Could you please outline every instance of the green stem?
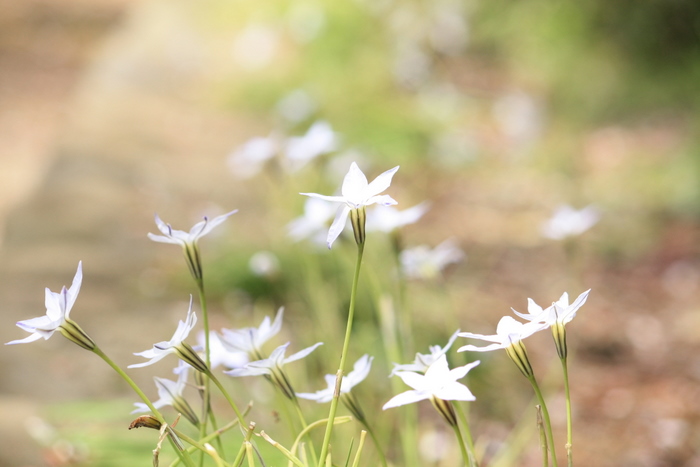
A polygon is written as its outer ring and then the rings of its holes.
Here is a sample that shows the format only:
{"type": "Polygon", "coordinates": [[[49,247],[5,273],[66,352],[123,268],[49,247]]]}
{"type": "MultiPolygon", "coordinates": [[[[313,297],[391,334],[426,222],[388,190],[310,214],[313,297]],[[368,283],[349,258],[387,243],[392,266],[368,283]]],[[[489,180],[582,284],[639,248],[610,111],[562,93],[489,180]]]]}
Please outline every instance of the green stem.
{"type": "Polygon", "coordinates": [[[470,466],[478,466],[476,453],[472,436],[469,423],[465,413],[461,405],[457,403],[452,404],[456,409],[457,414],[464,427],[465,435],[466,440],[469,451],[470,458],[470,466]]]}
{"type": "Polygon", "coordinates": [[[224,396],[236,414],[237,417],[241,426],[246,426],[243,416],[230,396],[218,379],[210,372],[206,375],[210,378],[213,383],[217,386],[224,396]]]}
{"type": "Polygon", "coordinates": [[[323,467],[328,452],[335,416],[337,410],[343,374],[348,351],[354,316],[357,288],[364,248],[364,243],[358,244],[356,265],[351,292],[348,317],[344,341],[339,368],[337,373],[336,388],[331,404],[328,421],[325,432],[318,466],[323,467]]]}
{"type": "Polygon", "coordinates": [[[372,439],[377,451],[379,454],[381,463],[383,467],[388,467],[387,461],[381,445],[374,432],[371,428],[367,423],[363,423],[363,425],[369,434],[372,439]]]}
{"type": "Polygon", "coordinates": [[[551,423],[548,410],[543,396],[534,376],[527,377],[534,390],[540,405],[541,405],[545,426],[549,440],[548,444],[550,448],[553,466],[558,467],[557,459],[556,455],[552,429],[551,423]]]}
{"type": "MultiPolygon", "coordinates": [[[[307,430],[308,426],[300,406],[299,404],[299,400],[295,397],[293,401],[296,411],[302,426],[302,429],[307,430]]],[[[312,438],[308,432],[307,436],[309,444],[309,449],[311,453],[314,465],[318,463],[318,458],[317,460],[315,449],[312,438]]]]}
{"type": "Polygon", "coordinates": [[[569,383],[567,359],[563,357],[561,360],[564,377],[565,394],[566,402],[567,426],[567,442],[566,446],[567,456],[567,463],[568,467],[573,467],[572,452],[572,415],[569,383]]]}
{"type": "Polygon", "coordinates": [[[465,445],[464,440],[462,436],[461,431],[458,424],[454,424],[452,427],[454,431],[458,441],[464,462],[464,466],[472,466],[471,457],[468,453],[467,449],[465,445]]]}
{"type": "MultiPolygon", "coordinates": [[[[210,333],[206,298],[205,298],[203,278],[198,278],[196,281],[198,291],[200,306],[202,313],[204,331],[205,349],[205,361],[207,368],[211,368],[210,353],[210,333]]],[[[207,427],[207,423],[209,419],[210,403],[210,384],[208,376],[204,375],[204,390],[202,406],[200,429],[200,439],[206,435],[207,427]]],[[[204,455],[202,454],[200,458],[200,467],[203,465],[204,455]]],[[[215,424],[213,429],[216,429],[215,424]]]]}

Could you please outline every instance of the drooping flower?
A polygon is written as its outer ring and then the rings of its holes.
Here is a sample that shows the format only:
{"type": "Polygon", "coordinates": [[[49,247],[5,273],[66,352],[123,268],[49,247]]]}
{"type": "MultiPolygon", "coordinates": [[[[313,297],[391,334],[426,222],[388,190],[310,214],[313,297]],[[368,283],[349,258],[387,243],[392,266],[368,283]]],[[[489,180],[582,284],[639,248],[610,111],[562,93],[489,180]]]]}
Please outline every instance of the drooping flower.
{"type": "Polygon", "coordinates": [[[364,244],[365,224],[365,216],[364,207],[374,204],[393,205],[398,203],[388,195],[379,195],[389,187],[393,176],[399,168],[399,165],[381,174],[370,183],[354,161],[344,179],[341,190],[341,196],[329,196],[312,193],[300,193],[303,195],[342,204],[328,232],[327,241],[328,247],[331,248],[332,244],[344,229],[348,216],[351,216],[357,244],[364,244]]]}
{"type": "Polygon", "coordinates": [[[389,233],[407,225],[417,222],[427,211],[430,203],[424,202],[410,208],[403,210],[398,210],[392,206],[378,205],[367,213],[367,220],[366,231],[379,231],[389,233]]]}
{"type": "Polygon", "coordinates": [[[234,330],[224,329],[221,330],[222,335],[221,343],[228,349],[234,351],[243,352],[256,359],[262,360],[262,345],[281,331],[284,307],[280,307],[273,322],[270,322],[270,318],[266,316],[258,328],[252,327],[234,330]]]}
{"type": "Polygon", "coordinates": [[[269,358],[251,362],[241,368],[223,372],[233,377],[254,376],[262,375],[268,377],[283,393],[289,399],[294,400],[296,396],[289,380],[285,374],[283,368],[287,364],[299,360],[307,356],[323,343],[319,342],[290,356],[285,359],[285,352],[290,343],[289,342],[273,350],[269,358]]]}
{"type": "Polygon", "coordinates": [[[187,263],[193,276],[197,281],[202,279],[202,271],[198,245],[197,245],[199,238],[209,233],[216,227],[222,223],[230,216],[239,210],[234,210],[225,214],[216,217],[210,220],[205,216],[203,220],[194,225],[188,232],[173,229],[170,225],[162,221],[156,213],[155,217],[155,221],[158,228],[163,235],[148,234],[148,238],[156,242],[175,244],[180,245],[183,249],[187,263]]]}
{"type": "MultiPolygon", "coordinates": [[[[173,372],[178,375],[177,381],[154,377],[154,380],[158,391],[159,399],[152,404],[157,409],[167,406],[171,406],[189,420],[193,425],[197,426],[199,422],[197,415],[183,396],[183,392],[187,384],[188,374],[191,367],[183,361],[179,360],[178,366],[173,372]]],[[[144,403],[140,402],[133,403],[137,407],[131,414],[149,412],[150,408],[144,403]]]]}
{"type": "Polygon", "coordinates": [[[190,296],[190,301],[186,319],[185,321],[179,321],[178,326],[172,338],[168,341],[164,341],[154,344],[152,349],[133,354],[149,359],[147,362],[129,365],[128,368],[138,368],[148,366],[161,360],[169,354],[173,353],[199,371],[206,373],[208,372],[206,365],[193,348],[184,342],[195,325],[197,320],[196,315],[192,309],[192,296],[190,296]]]}
{"type": "Polygon", "coordinates": [[[476,398],[465,385],[457,381],[465,376],[473,368],[480,364],[479,360],[466,365],[449,370],[446,356],[442,355],[429,367],[424,374],[408,371],[401,371],[394,373],[413,389],[397,395],[392,398],[383,406],[383,410],[429,399],[440,413],[451,425],[456,426],[457,420],[453,407],[448,401],[472,401],[476,398]]]}
{"type": "Polygon", "coordinates": [[[579,211],[568,205],[562,205],[556,209],[551,218],[544,223],[542,227],[542,234],[547,238],[556,240],[560,240],[579,235],[588,230],[597,223],[600,217],[599,211],[593,206],[587,206],[579,211]]]}
{"type": "Polygon", "coordinates": [[[458,352],[467,351],[473,351],[482,352],[500,349],[505,349],[508,354],[524,375],[529,378],[533,376],[533,372],[528,359],[526,350],[522,342],[522,340],[541,330],[548,326],[536,322],[522,323],[509,316],[503,316],[498,324],[495,335],[485,335],[466,332],[459,333],[459,336],[483,340],[493,343],[484,347],[479,347],[469,344],[458,349],[458,352]]]}
{"type": "Polygon", "coordinates": [[[90,351],[95,348],[95,344],[92,340],[75,322],[70,319],[70,312],[78,295],[82,281],[82,262],[79,262],[78,267],[70,288],[63,287],[60,293],[52,292],[49,288],[45,288],[45,297],[46,315],[39,317],[17,322],[17,326],[31,334],[24,339],[14,340],[5,344],[10,345],[33,342],[41,338],[47,340],[57,331],[73,342],[90,351]]]}
{"type": "Polygon", "coordinates": [[[394,367],[390,375],[391,376],[395,375],[398,371],[409,371],[421,373],[425,373],[428,368],[431,365],[441,357],[446,354],[460,333],[458,329],[450,338],[444,347],[436,346],[429,346],[429,354],[416,353],[416,357],[413,363],[409,364],[398,364],[394,363],[394,367]]]}
{"type": "MultiPolygon", "coordinates": [[[[348,394],[352,389],[366,378],[371,368],[372,362],[374,357],[365,354],[353,365],[353,370],[343,377],[341,383],[340,394],[348,394]]],[[[313,400],[319,403],[326,403],[332,400],[336,382],[336,374],[328,374],[324,376],[328,387],[313,393],[297,393],[298,397],[309,400],[313,400]]]]}
{"type": "Polygon", "coordinates": [[[465,255],[453,239],[447,239],[432,249],[427,246],[423,245],[402,251],[400,255],[400,259],[403,271],[406,277],[413,279],[435,279],[449,264],[456,263],[464,259],[465,255]]]}

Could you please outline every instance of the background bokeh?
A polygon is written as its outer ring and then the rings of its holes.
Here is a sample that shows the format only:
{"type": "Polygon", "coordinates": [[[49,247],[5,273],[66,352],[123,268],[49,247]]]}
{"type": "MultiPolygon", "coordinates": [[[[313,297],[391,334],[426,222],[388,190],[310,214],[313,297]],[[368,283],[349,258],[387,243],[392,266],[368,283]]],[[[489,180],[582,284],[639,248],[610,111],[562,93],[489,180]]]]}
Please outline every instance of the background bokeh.
{"type": "MultiPolygon", "coordinates": [[[[202,241],[214,327],[249,327],[286,305],[284,337],[298,350],[320,340],[327,342],[295,376],[299,391],[320,390],[322,373],[332,373],[349,290],[354,253],[351,236],[341,238],[331,251],[288,238],[286,225],[304,212],[303,191],[331,194],[354,159],[370,178],[399,164],[390,192],[403,209],[427,200],[431,208],[419,222],[402,230],[404,246],[436,245],[451,237],[467,257],[432,279],[410,281],[405,302],[415,326],[412,354],[445,342],[455,329],[490,334],[510,306],[524,312],[528,296],[543,304],[593,288],[589,300],[569,328],[577,463],[590,466],[700,466],[700,223],[700,6],[694,0],[553,2],[542,0],[346,0],[245,1],[239,0],[0,0],[0,288],[3,343],[24,336],[12,323],[43,314],[43,288],[69,285],[78,261],[83,260],[85,280],[72,315],[117,363],[134,363],[133,353],[169,337],[193,290],[178,248],[148,242],[154,213],[183,230],[205,215],[214,216],[238,207],[239,213],[202,241]],[[543,238],[540,226],[559,205],[596,206],[601,220],[589,231],[565,243],[543,238]],[[329,124],[323,138],[302,141],[302,160],[316,143],[320,156],[303,164],[288,149],[318,121],[329,124]],[[264,138],[274,150],[251,155],[241,152],[252,138],[264,138]]],[[[156,438],[151,433],[126,432],[133,395],[105,364],[61,338],[0,350],[0,467],[72,465],[60,459],[65,451],[91,465],[145,465],[156,438]]],[[[471,373],[473,432],[494,453],[519,421],[532,416],[530,389],[504,354],[493,354],[471,373]]],[[[389,369],[376,320],[376,284],[392,292],[394,272],[389,238],[377,232],[369,237],[353,360],[366,351],[378,356],[365,394],[370,407],[392,396],[383,379],[389,369]]],[[[546,381],[552,412],[564,413],[557,364],[550,341],[543,335],[528,341],[534,366],[546,381]]],[[[450,436],[428,408],[421,408],[423,442],[436,447],[450,436]]],[[[241,398],[270,397],[268,388],[250,381],[229,382],[241,398]]],[[[528,442],[514,465],[539,465],[536,443],[528,442]]],[[[153,394],[151,369],[129,372],[153,394]]],[[[461,366],[475,357],[451,351],[450,361],[461,366]]],[[[563,441],[564,419],[555,415],[556,432],[563,441]]],[[[424,465],[452,465],[447,457],[424,465]]]]}

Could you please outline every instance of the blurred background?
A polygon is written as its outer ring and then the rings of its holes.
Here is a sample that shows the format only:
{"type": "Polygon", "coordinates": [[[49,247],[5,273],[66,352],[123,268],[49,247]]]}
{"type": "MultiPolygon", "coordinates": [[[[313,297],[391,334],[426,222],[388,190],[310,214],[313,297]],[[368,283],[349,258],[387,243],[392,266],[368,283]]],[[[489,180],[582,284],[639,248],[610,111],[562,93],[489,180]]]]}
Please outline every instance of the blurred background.
{"type": "MultiPolygon", "coordinates": [[[[201,243],[214,328],[254,326],[284,304],[285,327],[275,346],[292,339],[295,351],[321,340],[326,342],[294,376],[297,391],[310,392],[323,388],[322,374],[335,372],[356,247],[347,231],[330,252],[315,239],[330,214],[315,212],[316,229],[298,230],[288,224],[311,209],[299,192],[334,193],[353,160],[371,179],[395,165],[401,166],[389,191],[403,209],[427,202],[424,215],[401,230],[399,247],[426,252],[450,238],[447,260],[404,271],[409,282],[400,300],[392,254],[397,236],[369,233],[352,361],[367,351],[377,356],[364,392],[371,415],[392,395],[384,379],[392,367],[383,351],[377,290],[386,290],[413,321],[413,342],[404,342],[406,363],[429,345],[444,345],[455,329],[492,335],[499,318],[514,309],[526,312],[528,296],[545,306],[567,290],[572,298],[592,287],[591,297],[568,328],[577,465],[600,466],[700,466],[700,117],[700,7],[695,0],[552,2],[544,0],[309,0],[252,2],[240,0],[0,0],[0,287],[3,343],[26,336],[13,322],[44,314],[43,289],[70,285],[78,260],[83,260],[84,284],[71,316],[122,366],[136,362],[132,354],[169,338],[194,291],[178,247],[149,242],[154,212],[183,231],[203,217],[240,210],[201,243]],[[586,228],[555,233],[543,226],[563,204],[592,213],[586,228]]],[[[60,338],[0,350],[0,466],[146,465],[156,434],[127,431],[133,394],[99,359],[60,338]]],[[[534,420],[530,388],[503,353],[493,353],[471,374],[473,431],[488,458],[494,458],[519,420],[534,420]]],[[[548,335],[527,340],[534,368],[545,382],[558,438],[564,440],[563,396],[557,358],[548,335]]],[[[427,404],[420,406],[422,465],[455,465],[451,435],[427,404]]],[[[270,391],[267,386],[244,380],[229,382],[241,401],[270,391]]],[[[129,373],[155,397],[152,375],[169,376],[165,365],[129,373]]],[[[512,465],[540,465],[537,443],[528,439],[512,465]]],[[[468,341],[460,339],[448,355],[454,367],[478,357],[454,351],[468,341]]],[[[273,417],[263,401],[258,418],[273,417]]],[[[308,404],[322,418],[327,407],[308,404]]]]}

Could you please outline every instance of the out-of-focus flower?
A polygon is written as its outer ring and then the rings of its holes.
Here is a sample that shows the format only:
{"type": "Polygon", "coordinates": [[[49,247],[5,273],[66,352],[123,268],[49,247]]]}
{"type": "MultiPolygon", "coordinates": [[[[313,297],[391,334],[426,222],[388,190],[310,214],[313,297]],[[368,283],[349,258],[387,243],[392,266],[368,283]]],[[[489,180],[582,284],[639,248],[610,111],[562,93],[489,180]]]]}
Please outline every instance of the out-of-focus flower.
{"type": "Polygon", "coordinates": [[[285,396],[291,400],[295,400],[296,394],[291,385],[289,378],[285,375],[283,367],[287,364],[303,358],[307,356],[323,343],[319,342],[290,356],[285,359],[285,352],[290,343],[287,343],[273,350],[269,358],[251,362],[241,368],[223,372],[233,377],[254,376],[262,375],[267,377],[276,387],[280,389],[285,396]]]}
{"type": "Polygon", "coordinates": [[[327,223],[333,216],[336,209],[333,205],[319,199],[313,198],[308,198],[304,205],[304,214],[290,222],[287,226],[289,236],[295,241],[299,241],[303,239],[308,238],[315,242],[321,243],[325,243],[326,239],[326,235],[327,223]]]}
{"type": "Polygon", "coordinates": [[[476,361],[464,366],[449,370],[446,356],[442,354],[427,370],[424,374],[407,371],[402,371],[394,373],[413,389],[397,395],[392,398],[383,406],[383,410],[429,399],[450,424],[456,426],[457,420],[452,405],[446,402],[454,400],[461,401],[472,401],[476,399],[467,387],[457,381],[465,376],[473,368],[481,362],[476,361]]]}
{"type": "Polygon", "coordinates": [[[561,240],[570,237],[579,235],[588,230],[599,221],[600,215],[597,209],[593,206],[588,206],[580,210],[577,210],[568,205],[564,205],[557,208],[551,218],[542,225],[542,232],[545,237],[556,240],[561,240]]]}
{"type": "MultiPolygon", "coordinates": [[[[209,339],[210,347],[210,365],[212,369],[222,366],[228,369],[243,367],[249,360],[248,354],[244,352],[230,350],[222,343],[221,336],[217,333],[211,330],[209,339]]],[[[199,350],[205,348],[204,336],[204,332],[200,332],[197,338],[199,350]]]]}
{"type": "Polygon", "coordinates": [[[260,70],[270,64],[274,59],[277,54],[280,43],[280,32],[278,28],[269,25],[261,24],[251,24],[241,31],[236,38],[233,47],[232,53],[235,60],[242,68],[252,71],[260,70]]]}
{"type": "Polygon", "coordinates": [[[277,112],[286,120],[293,123],[298,123],[308,118],[316,109],[317,105],[309,93],[301,89],[297,89],[287,94],[277,103],[276,108],[277,112]]]}
{"type": "Polygon", "coordinates": [[[551,327],[557,350],[560,358],[566,358],[567,354],[566,337],[565,325],[571,321],[575,316],[577,311],[586,301],[591,288],[578,296],[576,300],[571,304],[569,304],[568,295],[565,291],[559,300],[545,309],[536,304],[532,299],[528,298],[528,314],[520,313],[513,309],[513,312],[520,317],[534,324],[542,324],[544,328],[551,327]]]}
{"type": "MultiPolygon", "coordinates": [[[[365,379],[369,373],[371,366],[374,357],[364,354],[354,365],[352,371],[342,378],[340,393],[345,394],[349,393],[353,387],[357,385],[365,379]]],[[[326,403],[332,400],[335,388],[336,380],[336,375],[326,374],[325,378],[328,388],[312,393],[297,393],[297,396],[304,399],[313,400],[319,403],[326,403]]]]}
{"type": "Polygon", "coordinates": [[[249,267],[252,273],[258,276],[271,278],[275,276],[279,271],[279,261],[273,253],[268,251],[258,251],[249,259],[249,267]]]}
{"type": "Polygon", "coordinates": [[[399,210],[391,206],[378,205],[372,209],[368,211],[366,229],[368,231],[380,231],[389,233],[402,227],[417,222],[427,211],[429,207],[429,202],[424,202],[410,208],[403,210],[399,210]]]}
{"type": "MultiPolygon", "coordinates": [[[[344,179],[341,191],[342,196],[329,196],[312,193],[300,193],[303,195],[342,204],[328,232],[327,242],[329,249],[344,228],[350,214],[359,210],[364,214],[364,207],[374,204],[393,205],[398,203],[388,195],[379,195],[389,187],[393,176],[399,168],[399,165],[381,174],[370,183],[354,161],[344,179]]],[[[353,218],[353,226],[358,244],[364,243],[364,215],[358,216],[359,220],[353,218]]]]}
{"type": "Polygon", "coordinates": [[[444,347],[436,346],[429,346],[429,354],[416,353],[416,357],[413,363],[409,364],[398,364],[394,363],[394,368],[389,376],[395,375],[399,371],[410,371],[414,372],[425,373],[429,366],[431,365],[441,357],[446,354],[458,336],[460,331],[458,329],[450,338],[444,347]]]}
{"type": "Polygon", "coordinates": [[[311,126],[305,135],[298,137],[292,137],[288,139],[286,146],[285,153],[292,170],[298,169],[310,161],[319,156],[333,151],[337,149],[337,136],[328,122],[322,121],[318,121],[311,126]]]}
{"type": "Polygon", "coordinates": [[[462,250],[458,247],[453,239],[448,239],[438,245],[433,249],[423,245],[402,251],[400,255],[400,259],[404,273],[408,278],[415,279],[432,279],[438,276],[447,265],[461,261],[465,256],[462,250]]]}
{"type": "Polygon", "coordinates": [[[256,137],[249,140],[229,155],[227,159],[228,166],[235,177],[241,179],[248,179],[258,174],[266,162],[277,154],[280,149],[280,143],[278,137],[274,134],[267,137],[256,137]]]}
{"type": "Polygon", "coordinates": [[[266,316],[258,328],[252,327],[234,330],[224,329],[221,330],[222,336],[221,343],[227,348],[234,351],[243,352],[254,358],[261,360],[262,356],[261,350],[264,343],[277,334],[281,329],[284,307],[280,307],[273,322],[270,322],[270,318],[266,316]]]}
{"type": "Polygon", "coordinates": [[[547,328],[546,324],[534,322],[522,323],[509,316],[503,316],[498,324],[495,335],[485,335],[466,332],[460,332],[458,336],[483,340],[493,343],[484,347],[479,347],[472,345],[466,345],[458,349],[458,352],[467,351],[473,351],[482,352],[500,349],[505,349],[509,356],[527,378],[533,377],[533,372],[522,340],[541,330],[547,328]]]}
{"type": "Polygon", "coordinates": [[[194,278],[198,281],[202,280],[202,272],[199,251],[197,243],[200,238],[210,232],[229,217],[239,210],[234,210],[225,214],[216,217],[210,220],[205,216],[203,221],[199,222],[192,227],[189,232],[172,229],[170,225],[163,222],[156,213],[155,218],[156,225],[163,235],[148,234],[148,238],[156,242],[175,244],[182,246],[186,261],[194,278]]]}
{"type": "Polygon", "coordinates": [[[45,288],[45,297],[46,315],[39,317],[17,322],[17,326],[31,334],[24,339],[14,340],[5,344],[10,345],[33,342],[41,338],[48,340],[57,330],[71,341],[88,350],[94,350],[95,344],[91,338],[74,322],[68,317],[78,295],[82,281],[82,262],[79,262],[75,276],[69,289],[64,286],[59,293],[52,292],[49,288],[45,288]]]}
{"type": "MultiPolygon", "coordinates": [[[[187,418],[193,425],[197,426],[199,422],[197,415],[183,396],[183,392],[187,384],[188,375],[190,367],[180,359],[178,367],[173,372],[178,375],[177,381],[154,377],[154,380],[158,391],[159,399],[152,404],[157,409],[167,406],[172,406],[177,411],[187,418]]],[[[141,413],[148,412],[151,410],[145,403],[139,402],[134,403],[136,409],[130,413],[141,413]]]]}
{"type": "Polygon", "coordinates": [[[181,359],[195,368],[200,371],[206,373],[208,372],[206,365],[193,349],[189,345],[184,342],[195,325],[197,320],[195,314],[192,310],[192,296],[190,296],[190,301],[186,319],[185,321],[179,321],[178,326],[172,338],[168,341],[164,341],[154,344],[152,349],[133,354],[149,359],[147,362],[129,365],[128,368],[138,368],[148,366],[164,358],[169,354],[174,353],[181,359]]]}

